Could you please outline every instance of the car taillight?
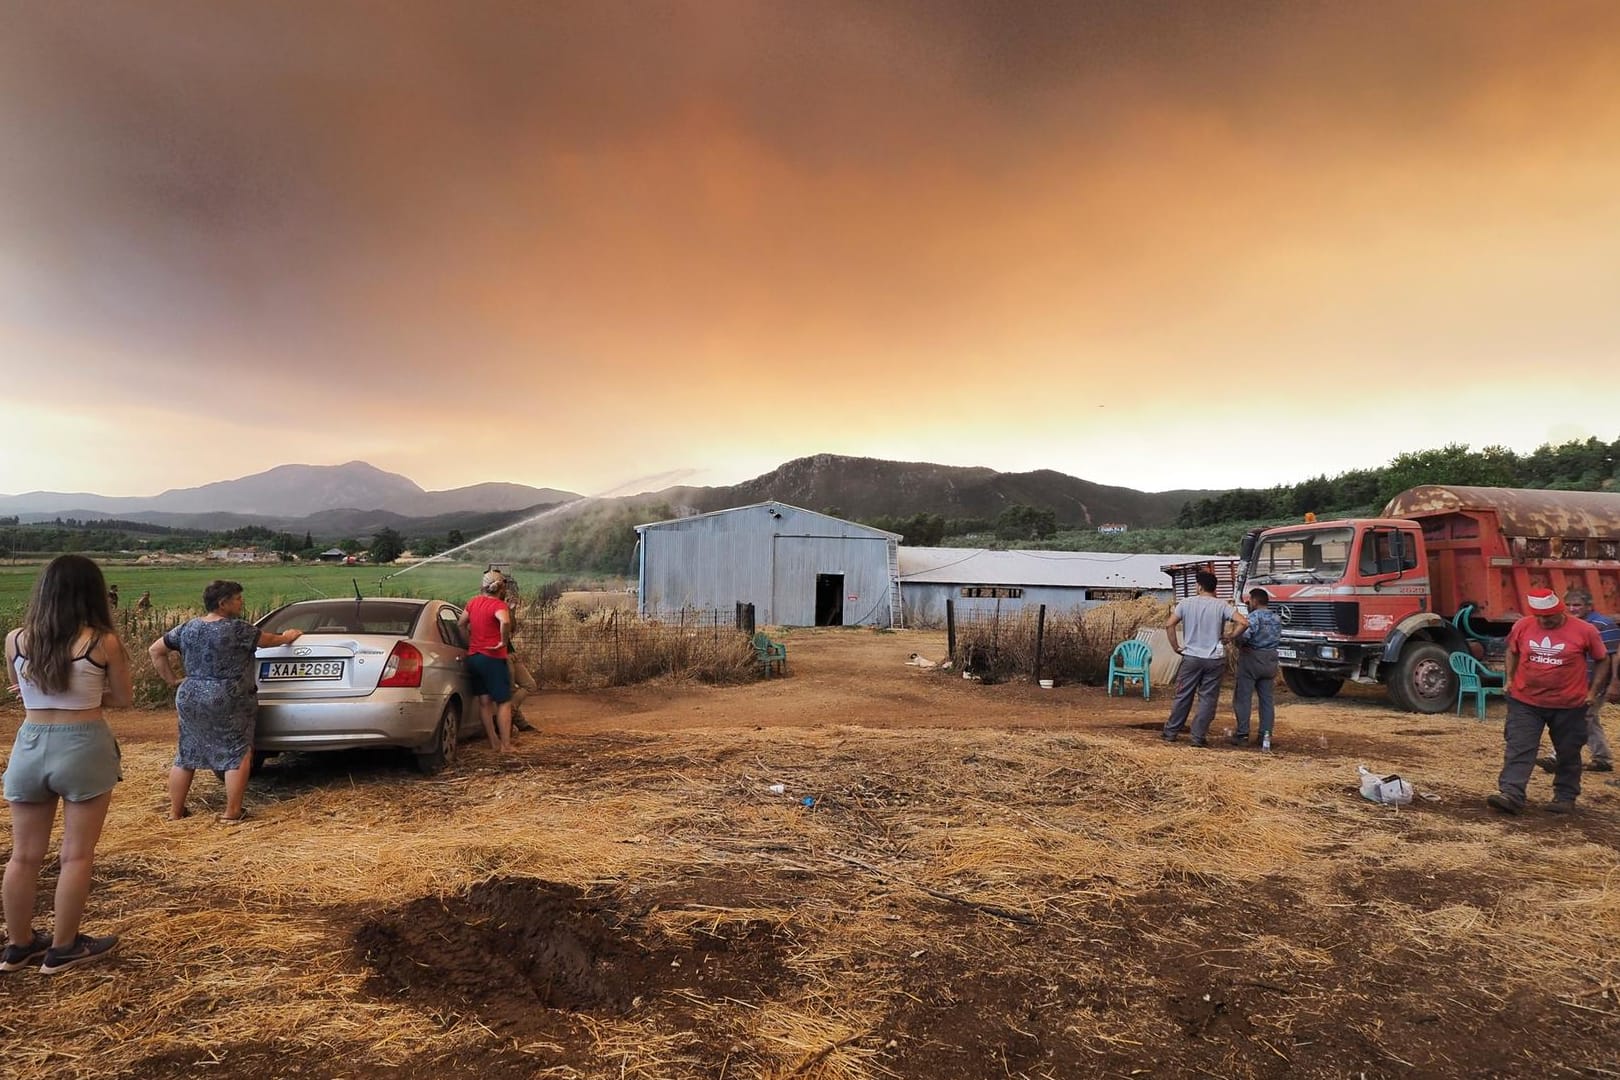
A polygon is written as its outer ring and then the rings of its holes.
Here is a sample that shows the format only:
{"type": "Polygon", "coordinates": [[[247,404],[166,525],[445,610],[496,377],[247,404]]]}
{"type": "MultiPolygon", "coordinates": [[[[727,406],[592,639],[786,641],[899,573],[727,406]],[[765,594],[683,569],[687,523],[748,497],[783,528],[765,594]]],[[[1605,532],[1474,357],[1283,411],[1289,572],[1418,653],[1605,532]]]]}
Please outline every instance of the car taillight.
{"type": "Polygon", "coordinates": [[[405,641],[399,641],[394,647],[384,667],[378,687],[400,687],[415,688],[421,686],[423,667],[422,653],[416,647],[405,641]]]}

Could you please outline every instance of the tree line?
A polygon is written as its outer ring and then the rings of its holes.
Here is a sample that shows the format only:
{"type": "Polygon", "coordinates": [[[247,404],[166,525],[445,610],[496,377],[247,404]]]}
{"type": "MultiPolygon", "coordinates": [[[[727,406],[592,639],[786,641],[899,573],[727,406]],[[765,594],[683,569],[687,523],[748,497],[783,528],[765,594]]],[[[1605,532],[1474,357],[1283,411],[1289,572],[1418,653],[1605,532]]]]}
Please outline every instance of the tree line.
{"type": "Polygon", "coordinates": [[[1382,468],[1353,470],[1330,477],[1319,476],[1294,484],[1259,489],[1241,488],[1187,502],[1175,522],[1180,528],[1196,528],[1220,524],[1297,518],[1310,511],[1320,516],[1375,516],[1394,495],[1420,484],[1441,484],[1562,490],[1602,490],[1620,481],[1620,438],[1609,444],[1597,438],[1543,446],[1526,455],[1495,445],[1476,451],[1463,444],[1450,444],[1440,448],[1403,453],[1382,468]]]}

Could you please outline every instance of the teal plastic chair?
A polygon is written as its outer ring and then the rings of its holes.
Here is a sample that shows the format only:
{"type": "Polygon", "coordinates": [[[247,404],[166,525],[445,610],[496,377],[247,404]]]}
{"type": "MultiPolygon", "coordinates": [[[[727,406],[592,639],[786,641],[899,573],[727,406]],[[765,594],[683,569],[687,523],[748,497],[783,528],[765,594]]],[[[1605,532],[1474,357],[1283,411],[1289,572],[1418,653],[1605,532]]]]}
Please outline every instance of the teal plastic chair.
{"type": "Polygon", "coordinates": [[[1477,719],[1485,720],[1487,697],[1492,694],[1505,695],[1505,688],[1501,683],[1504,673],[1488,668],[1467,652],[1452,652],[1450,656],[1450,665],[1458,680],[1458,694],[1456,711],[1460,716],[1464,695],[1474,693],[1477,719]]]}
{"type": "Polygon", "coordinates": [[[755,634],[753,640],[757,660],[766,674],[785,673],[787,661],[787,652],[785,642],[774,642],[761,630],[755,634]]]}
{"type": "Polygon", "coordinates": [[[1109,658],[1107,685],[1109,695],[1113,696],[1116,678],[1120,683],[1120,694],[1125,694],[1125,680],[1133,678],[1141,678],[1144,699],[1150,699],[1151,688],[1150,667],[1153,653],[1147,643],[1135,640],[1127,640],[1117,645],[1109,658]]]}

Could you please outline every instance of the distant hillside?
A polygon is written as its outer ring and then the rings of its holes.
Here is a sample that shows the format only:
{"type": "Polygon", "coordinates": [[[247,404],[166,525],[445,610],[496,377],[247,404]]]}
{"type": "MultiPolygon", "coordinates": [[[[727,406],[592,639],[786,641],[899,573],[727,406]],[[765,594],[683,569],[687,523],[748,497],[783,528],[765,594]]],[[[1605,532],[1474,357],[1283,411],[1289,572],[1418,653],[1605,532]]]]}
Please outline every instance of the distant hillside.
{"type": "Polygon", "coordinates": [[[1020,504],[1054,510],[1060,525],[1088,527],[1117,521],[1137,528],[1173,523],[1188,500],[1216,494],[1210,491],[1186,490],[1151,493],[1095,483],[1050,470],[1008,474],[984,467],[958,467],[822,454],[791,461],[758,478],[728,487],[670,489],[657,495],[657,499],[703,512],[773,499],[813,510],[837,509],[846,518],[860,519],[934,512],[948,517],[994,519],[1009,507],[1020,504]]]}
{"type": "Polygon", "coordinates": [[[257,523],[281,525],[319,512],[350,509],[366,511],[384,510],[407,517],[429,517],[467,512],[480,513],[511,511],[578,498],[573,492],[508,483],[489,482],[443,491],[426,491],[403,475],[386,472],[362,461],[333,466],[285,464],[254,475],[141,497],[112,497],[83,493],[34,492],[0,497],[0,515],[112,516],[139,521],[144,514],[217,515],[248,515],[257,523]]]}
{"type": "MultiPolygon", "coordinates": [[[[408,479],[359,461],[337,466],[284,465],[259,474],[145,498],[114,498],[84,494],[37,493],[0,497],[0,514],[17,514],[26,522],[56,517],[86,520],[109,517],[177,528],[223,531],[254,525],[331,540],[345,537],[366,538],[387,527],[409,537],[443,536],[454,528],[469,537],[578,498],[570,492],[506,483],[483,483],[441,492],[426,492],[408,479]]],[[[583,514],[593,521],[644,520],[643,508],[670,507],[677,513],[710,511],[772,499],[857,520],[925,514],[993,520],[1012,505],[1052,510],[1060,527],[1085,528],[1116,521],[1138,529],[1172,523],[1189,500],[1220,494],[1203,491],[1146,492],[1094,483],[1049,470],[1022,473],[822,454],[791,461],[758,478],[726,487],[682,487],[617,499],[589,500],[551,523],[559,530],[583,514]]]]}

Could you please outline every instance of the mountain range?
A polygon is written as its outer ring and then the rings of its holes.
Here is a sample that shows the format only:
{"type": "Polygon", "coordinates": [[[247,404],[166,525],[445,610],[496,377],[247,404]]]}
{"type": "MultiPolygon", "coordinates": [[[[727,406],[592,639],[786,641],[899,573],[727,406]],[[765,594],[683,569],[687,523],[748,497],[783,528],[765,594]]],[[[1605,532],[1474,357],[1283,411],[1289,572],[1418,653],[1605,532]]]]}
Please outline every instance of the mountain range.
{"type": "Polygon", "coordinates": [[[566,502],[580,497],[573,492],[508,483],[484,483],[441,491],[426,491],[407,477],[358,461],[332,466],[288,464],[242,478],[165,491],[152,497],[114,497],[91,494],[37,491],[16,495],[0,495],[0,514],[36,519],[42,517],[117,518],[173,525],[176,518],[238,515],[262,522],[271,520],[288,522],[335,510],[383,510],[403,518],[423,518],[473,512],[513,511],[541,504],[566,502]]]}
{"type": "MultiPolygon", "coordinates": [[[[116,518],[181,528],[223,530],[254,524],[331,536],[364,536],[386,527],[417,534],[495,527],[515,519],[516,514],[581,498],[571,491],[509,483],[484,483],[442,491],[427,491],[406,477],[357,461],[331,466],[287,464],[250,476],[142,497],[120,497],[40,491],[0,496],[0,515],[14,515],[25,521],[116,518]]],[[[611,501],[637,505],[667,505],[679,512],[704,512],[771,499],[859,520],[926,513],[991,519],[1018,503],[1052,510],[1061,525],[1084,526],[1116,522],[1138,527],[1169,524],[1188,500],[1214,492],[1187,490],[1152,493],[1095,483],[1050,470],[1009,474],[982,467],[959,467],[822,454],[793,460],[762,476],[732,486],[672,488],[611,501]]]]}

